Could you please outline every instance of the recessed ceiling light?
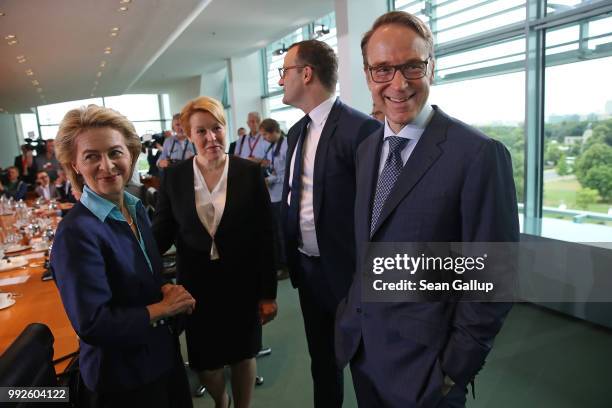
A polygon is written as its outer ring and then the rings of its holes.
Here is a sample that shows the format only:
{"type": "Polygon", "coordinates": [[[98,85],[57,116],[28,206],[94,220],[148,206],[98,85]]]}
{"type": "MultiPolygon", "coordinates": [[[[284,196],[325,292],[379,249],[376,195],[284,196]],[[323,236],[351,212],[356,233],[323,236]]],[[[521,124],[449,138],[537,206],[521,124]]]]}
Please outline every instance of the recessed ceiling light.
{"type": "Polygon", "coordinates": [[[99,78],[102,76],[102,72],[97,72],[96,76],[99,78]]]}
{"type": "Polygon", "coordinates": [[[15,58],[19,60],[21,59],[25,59],[25,56],[24,55],[20,55],[15,58]]]}
{"type": "Polygon", "coordinates": [[[16,39],[16,36],[11,34],[6,36],[5,35],[5,40],[11,40],[16,39]]]}
{"type": "Polygon", "coordinates": [[[111,54],[112,52],[112,48],[110,47],[106,47],[104,51],[105,54],[111,54]]]}
{"type": "Polygon", "coordinates": [[[111,32],[117,32],[121,29],[118,27],[113,27],[111,30],[111,32]]]}
{"type": "Polygon", "coordinates": [[[18,63],[25,63],[27,61],[25,57],[23,56],[18,56],[17,59],[18,63]]]}
{"type": "Polygon", "coordinates": [[[106,65],[106,61],[102,60],[104,61],[101,61],[100,66],[102,68],[104,68],[106,65]]]}
{"type": "Polygon", "coordinates": [[[2,17],[6,15],[4,12],[0,12],[0,17],[2,17]]]}
{"type": "Polygon", "coordinates": [[[8,42],[8,45],[14,45],[18,43],[18,41],[16,40],[12,40],[8,42]]]}
{"type": "Polygon", "coordinates": [[[25,71],[26,75],[29,76],[33,76],[34,74],[32,70],[30,69],[29,69],[25,71]]]}
{"type": "Polygon", "coordinates": [[[42,88],[38,88],[36,89],[38,93],[40,93],[44,90],[42,88]]]}
{"type": "Polygon", "coordinates": [[[36,86],[40,85],[39,81],[37,80],[33,80],[31,81],[34,86],[36,86]]]}
{"type": "Polygon", "coordinates": [[[120,3],[121,4],[127,4],[131,2],[131,0],[121,0],[120,3]]]}
{"type": "Polygon", "coordinates": [[[110,36],[113,37],[117,37],[118,35],[118,33],[117,32],[114,32],[110,33],[110,36]]]}
{"type": "Polygon", "coordinates": [[[128,11],[128,7],[124,6],[123,6],[119,8],[118,11],[123,12],[128,11]]]}

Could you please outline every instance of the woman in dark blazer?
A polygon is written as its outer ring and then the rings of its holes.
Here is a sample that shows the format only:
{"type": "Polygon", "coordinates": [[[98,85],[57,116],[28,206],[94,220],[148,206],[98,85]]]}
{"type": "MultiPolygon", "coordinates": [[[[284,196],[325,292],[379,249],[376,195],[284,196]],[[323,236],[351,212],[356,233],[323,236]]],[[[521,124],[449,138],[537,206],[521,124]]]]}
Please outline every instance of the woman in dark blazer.
{"type": "Polygon", "coordinates": [[[75,190],[82,193],[80,200],[59,224],[51,254],[51,267],[67,314],[80,340],[80,371],[92,407],[191,407],[190,392],[176,334],[170,323],[177,314],[192,312],[196,301],[182,286],[164,284],[161,274],[162,264],[144,208],[139,200],[123,190],[133,172],[140,150],[140,142],[132,124],[123,116],[110,109],[92,105],[69,111],[60,125],[57,141],[57,154],[75,190]]]}
{"type": "Polygon", "coordinates": [[[231,401],[225,390],[223,367],[229,365],[232,371],[232,388],[236,408],[249,407],[255,379],[255,356],[261,347],[261,326],[276,315],[276,282],[273,263],[272,228],[270,201],[260,168],[256,163],[225,154],[225,134],[226,122],[222,105],[212,98],[200,97],[188,103],[181,112],[181,123],[184,130],[197,149],[197,156],[168,169],[163,179],[153,225],[154,234],[162,253],[175,243],[177,252],[177,279],[196,299],[199,307],[187,318],[186,335],[190,366],[199,373],[200,379],[215,400],[216,408],[228,407],[231,401]]]}

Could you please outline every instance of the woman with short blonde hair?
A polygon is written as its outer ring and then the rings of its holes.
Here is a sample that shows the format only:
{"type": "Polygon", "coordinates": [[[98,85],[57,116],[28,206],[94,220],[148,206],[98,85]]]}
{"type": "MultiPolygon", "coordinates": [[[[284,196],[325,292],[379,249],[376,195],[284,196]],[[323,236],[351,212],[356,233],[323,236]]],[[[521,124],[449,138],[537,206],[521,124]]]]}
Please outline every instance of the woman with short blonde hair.
{"type": "Polygon", "coordinates": [[[196,147],[197,155],[168,169],[163,178],[153,228],[160,252],[164,252],[174,244],[176,248],[178,282],[194,295],[198,307],[186,321],[186,339],[190,368],[198,372],[201,381],[215,401],[215,408],[227,408],[231,403],[225,387],[224,366],[231,366],[232,391],[236,408],[246,408],[250,406],[255,379],[255,356],[261,348],[261,325],[273,319],[276,313],[276,282],[273,265],[272,240],[272,226],[270,202],[259,164],[225,153],[226,121],[221,102],[209,97],[199,97],[187,103],[181,113],[181,122],[185,133],[196,147]]]}

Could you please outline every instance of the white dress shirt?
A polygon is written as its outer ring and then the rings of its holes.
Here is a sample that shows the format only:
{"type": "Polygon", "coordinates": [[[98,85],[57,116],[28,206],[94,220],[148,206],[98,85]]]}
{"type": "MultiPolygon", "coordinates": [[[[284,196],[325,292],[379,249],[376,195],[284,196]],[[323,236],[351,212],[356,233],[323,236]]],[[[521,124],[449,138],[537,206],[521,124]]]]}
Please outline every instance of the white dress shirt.
{"type": "Polygon", "coordinates": [[[378,173],[379,177],[384,167],[389,151],[389,144],[387,140],[389,136],[396,136],[408,139],[410,140],[402,150],[401,155],[403,164],[404,166],[412,153],[430,120],[433,112],[432,106],[426,103],[421,111],[413,121],[405,126],[396,134],[391,129],[386,118],[385,117],[385,122],[383,138],[383,145],[381,151],[378,173]]]}
{"type": "Polygon", "coordinates": [[[196,211],[200,220],[213,239],[213,244],[211,248],[211,259],[218,259],[216,246],[214,242],[215,235],[223,214],[226,201],[227,185],[227,176],[228,172],[229,158],[226,156],[223,174],[211,192],[208,187],[194,157],[193,162],[195,198],[196,211]],[[214,211],[214,216],[210,218],[211,211],[214,211]]]}
{"type": "MultiPolygon", "coordinates": [[[[309,256],[320,256],[316,235],[313,200],[314,175],[315,159],[317,148],[323,128],[336,99],[336,96],[332,96],[313,109],[308,114],[311,120],[308,127],[302,150],[303,155],[302,176],[301,181],[302,187],[300,203],[299,225],[301,236],[301,243],[298,250],[309,256]]],[[[293,173],[295,161],[295,154],[292,154],[289,179],[289,185],[293,177],[293,173]]],[[[291,195],[291,191],[288,195],[288,203],[290,206],[291,195]]]]}

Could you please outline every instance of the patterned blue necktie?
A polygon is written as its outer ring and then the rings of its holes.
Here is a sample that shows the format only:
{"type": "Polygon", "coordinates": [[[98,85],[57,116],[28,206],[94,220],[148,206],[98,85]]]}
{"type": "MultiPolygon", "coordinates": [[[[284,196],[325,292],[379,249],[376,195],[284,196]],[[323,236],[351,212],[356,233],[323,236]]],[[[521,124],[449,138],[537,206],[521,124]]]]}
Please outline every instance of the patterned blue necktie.
{"type": "Polygon", "coordinates": [[[386,159],[383,169],[378,178],[375,196],[372,211],[370,234],[370,238],[374,231],[386,200],[393,188],[403,168],[403,162],[401,156],[401,152],[410,140],[397,136],[390,136],[386,138],[389,144],[389,153],[386,159]]]}

